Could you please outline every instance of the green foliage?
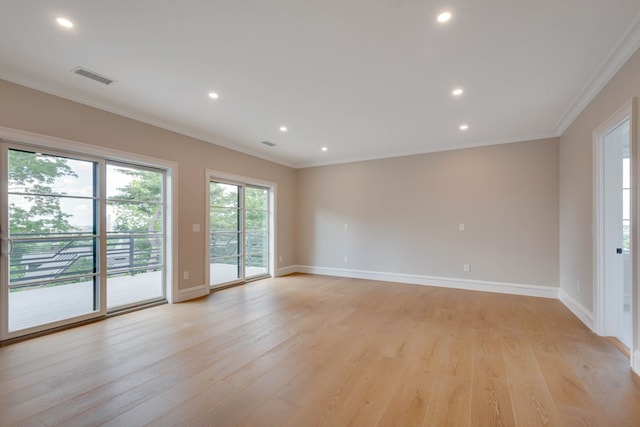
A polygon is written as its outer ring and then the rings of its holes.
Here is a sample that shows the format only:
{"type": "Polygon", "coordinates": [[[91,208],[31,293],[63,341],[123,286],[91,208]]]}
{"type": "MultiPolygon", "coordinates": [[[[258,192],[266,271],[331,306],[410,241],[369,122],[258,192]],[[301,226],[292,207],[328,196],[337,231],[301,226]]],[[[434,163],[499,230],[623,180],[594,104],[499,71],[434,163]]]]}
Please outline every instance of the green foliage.
{"type": "MultiPolygon", "coordinates": [[[[13,188],[19,188],[28,195],[23,196],[28,208],[17,206],[15,202],[10,202],[10,210],[11,214],[9,225],[11,234],[40,234],[71,231],[72,228],[68,220],[71,215],[64,213],[60,206],[60,198],[47,195],[54,194],[52,186],[58,178],[65,176],[78,176],[63,158],[39,155],[33,153],[14,150],[9,150],[8,166],[9,186],[13,188]]],[[[56,193],[60,196],[65,193],[56,193]]]]}
{"type": "MultiPolygon", "coordinates": [[[[238,228],[238,216],[239,198],[236,186],[216,183],[210,183],[210,215],[211,231],[236,231],[238,228]]],[[[245,226],[246,230],[266,230],[268,226],[268,190],[260,188],[246,187],[244,200],[245,206],[245,226]]]]}
{"type": "Polygon", "coordinates": [[[119,168],[118,172],[134,177],[125,187],[118,188],[119,194],[113,197],[110,204],[115,208],[115,218],[114,229],[118,231],[139,233],[144,232],[160,232],[162,228],[162,205],[157,202],[162,202],[162,173],[124,168],[119,168]]]}
{"type": "MultiPolygon", "coordinates": [[[[237,186],[217,183],[210,183],[210,192],[211,257],[226,257],[238,254],[242,242],[237,232],[239,228],[241,199],[237,186]]],[[[244,198],[244,224],[246,240],[245,245],[247,254],[260,253],[256,256],[250,255],[247,260],[249,266],[264,264],[262,252],[266,250],[267,243],[269,192],[266,188],[245,187],[244,198]]],[[[216,263],[234,263],[238,261],[230,258],[218,258],[216,263]]]]}
{"type": "Polygon", "coordinates": [[[62,176],[78,176],[67,163],[66,159],[57,157],[40,155],[33,153],[14,150],[9,150],[9,183],[19,185],[41,186],[39,190],[48,189],[48,191],[37,191],[43,193],[50,193],[51,189],[43,184],[52,185],[56,179],[62,176]]]}

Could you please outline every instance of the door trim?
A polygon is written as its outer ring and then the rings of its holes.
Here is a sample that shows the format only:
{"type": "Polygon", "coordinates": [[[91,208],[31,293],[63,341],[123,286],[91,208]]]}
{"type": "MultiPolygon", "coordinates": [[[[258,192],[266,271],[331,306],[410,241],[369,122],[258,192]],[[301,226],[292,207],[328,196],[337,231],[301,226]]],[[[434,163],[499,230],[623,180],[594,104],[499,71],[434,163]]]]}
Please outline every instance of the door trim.
{"type": "MultiPolygon", "coordinates": [[[[276,203],[277,197],[277,183],[270,181],[228,173],[211,169],[206,169],[205,174],[205,186],[206,190],[205,211],[205,222],[204,226],[205,238],[204,246],[206,259],[205,266],[205,286],[207,291],[232,284],[238,284],[243,283],[248,280],[245,278],[230,282],[217,285],[213,287],[211,285],[209,258],[210,254],[210,235],[209,231],[210,227],[210,201],[209,182],[214,181],[235,185],[264,187],[269,189],[269,235],[269,276],[275,277],[278,256],[276,250],[277,247],[276,242],[277,231],[276,227],[277,209],[276,203]]],[[[248,281],[254,280],[249,278],[248,281]]]]}
{"type": "Polygon", "coordinates": [[[628,118],[630,123],[630,142],[629,146],[631,163],[631,247],[632,271],[631,338],[630,364],[636,371],[640,368],[636,364],[638,348],[638,263],[637,242],[638,238],[637,219],[638,211],[637,160],[636,115],[636,99],[634,98],[625,103],[622,107],[593,131],[593,183],[594,199],[593,210],[594,226],[593,233],[593,270],[594,283],[593,290],[593,327],[596,334],[603,335],[605,331],[605,309],[604,276],[605,250],[603,246],[604,236],[604,154],[603,137],[611,129],[628,118]]]}
{"type": "MultiPolygon", "coordinates": [[[[165,220],[166,225],[165,236],[166,241],[165,286],[166,298],[169,303],[177,302],[178,292],[178,256],[177,252],[178,244],[178,211],[176,203],[178,199],[178,163],[171,161],[109,148],[5,127],[0,127],[0,142],[3,148],[13,143],[27,147],[38,147],[61,154],[65,154],[81,158],[85,156],[93,159],[97,158],[106,164],[107,160],[143,166],[147,166],[165,171],[165,203],[166,207],[165,220]]],[[[0,297],[0,341],[4,341],[24,334],[24,330],[18,332],[8,333],[8,307],[7,298],[0,297]]],[[[7,203],[8,182],[6,178],[3,174],[0,178],[0,206],[6,213],[7,203]]],[[[7,171],[6,156],[2,154],[1,159],[0,170],[7,171]]],[[[2,296],[8,290],[6,280],[2,279],[0,289],[2,296]]],[[[78,317],[76,321],[83,321],[88,319],[97,318],[95,314],[91,314],[78,317]]],[[[2,225],[2,238],[5,234],[8,223],[2,225]]],[[[56,322],[47,325],[47,330],[58,326],[56,322]]],[[[106,292],[106,288],[102,286],[101,292],[106,292]]],[[[101,298],[105,298],[107,293],[101,294],[101,298]]]]}

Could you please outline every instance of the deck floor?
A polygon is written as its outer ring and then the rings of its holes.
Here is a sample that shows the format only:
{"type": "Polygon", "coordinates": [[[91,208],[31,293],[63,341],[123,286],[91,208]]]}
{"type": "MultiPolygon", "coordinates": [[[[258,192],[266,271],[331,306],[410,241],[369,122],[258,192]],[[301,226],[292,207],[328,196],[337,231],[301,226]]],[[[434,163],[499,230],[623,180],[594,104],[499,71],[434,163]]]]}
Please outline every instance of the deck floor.
{"type": "MultiPolygon", "coordinates": [[[[35,288],[9,294],[9,331],[12,332],[88,314],[94,311],[93,282],[83,282],[46,288],[35,288]]],[[[164,297],[161,272],[151,272],[130,276],[124,276],[109,278],[107,290],[107,309],[124,306],[138,302],[160,298],[164,297]]],[[[237,279],[237,266],[223,264],[210,264],[211,277],[217,278],[216,283],[223,283],[237,279]]],[[[266,270],[262,268],[247,267],[247,276],[265,274],[266,270]]]]}
{"type": "MultiPolygon", "coordinates": [[[[10,292],[9,297],[9,331],[11,332],[75,317],[93,312],[94,288],[91,281],[77,283],[45,288],[38,288],[16,292],[10,292]]],[[[163,297],[161,272],[152,272],[131,276],[121,276],[108,279],[107,298],[107,304],[109,308],[122,306],[141,301],[163,297]]]]}

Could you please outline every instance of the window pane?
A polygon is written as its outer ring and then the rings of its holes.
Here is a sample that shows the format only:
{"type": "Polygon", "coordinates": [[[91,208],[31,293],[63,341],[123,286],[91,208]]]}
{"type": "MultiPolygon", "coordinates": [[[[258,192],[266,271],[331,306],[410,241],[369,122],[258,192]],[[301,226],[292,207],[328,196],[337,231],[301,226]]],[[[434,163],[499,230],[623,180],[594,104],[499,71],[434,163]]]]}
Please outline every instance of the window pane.
{"type": "Polygon", "coordinates": [[[630,243],[631,230],[630,229],[630,221],[628,220],[623,220],[623,248],[625,252],[629,252],[631,250],[630,243]]]}
{"type": "Polygon", "coordinates": [[[239,207],[239,188],[235,185],[210,182],[210,206],[217,207],[239,207]]]}
{"type": "Polygon", "coordinates": [[[257,253],[268,252],[268,232],[246,232],[246,250],[247,254],[257,253]]]}
{"type": "Polygon", "coordinates": [[[239,218],[239,210],[232,208],[210,208],[210,217],[211,231],[238,231],[239,229],[238,216],[239,218]]]}
{"type": "Polygon", "coordinates": [[[94,276],[87,276],[65,281],[51,281],[38,286],[17,286],[11,285],[9,293],[9,331],[14,331],[70,318],[94,312],[94,276]]]}
{"type": "Polygon", "coordinates": [[[246,209],[251,209],[268,210],[268,189],[251,187],[246,187],[245,205],[246,209]]]}
{"type": "Polygon", "coordinates": [[[268,262],[268,253],[264,253],[247,255],[247,277],[265,274],[268,272],[267,266],[268,262]]]}
{"type": "Polygon", "coordinates": [[[628,189],[624,189],[623,192],[623,219],[627,220],[630,219],[630,190],[628,189]]]}
{"type": "Polygon", "coordinates": [[[51,195],[69,195],[79,197],[94,197],[94,162],[79,160],[50,155],[10,149],[8,152],[9,192],[46,194],[51,195]]]}
{"type": "Polygon", "coordinates": [[[14,237],[13,250],[10,256],[10,281],[12,286],[45,279],[53,280],[69,276],[94,273],[94,257],[95,253],[94,238],[54,238],[34,241],[28,239],[22,240],[14,237]]]}
{"type": "Polygon", "coordinates": [[[226,256],[237,255],[241,253],[240,242],[241,234],[237,232],[211,232],[211,248],[210,255],[212,258],[226,256]]]}
{"type": "Polygon", "coordinates": [[[628,158],[624,158],[623,161],[623,188],[630,188],[630,159],[628,158]]]}
{"type": "Polygon", "coordinates": [[[245,213],[246,217],[246,230],[268,230],[268,212],[266,211],[247,210],[245,213]]]}
{"type": "Polygon", "coordinates": [[[93,234],[94,203],[92,199],[78,199],[55,196],[35,196],[9,195],[10,216],[9,223],[12,236],[28,234],[34,236],[38,235],[61,234],[69,233],[74,234],[93,234]]]}
{"type": "Polygon", "coordinates": [[[107,239],[107,271],[109,276],[123,269],[132,270],[130,273],[135,274],[145,271],[151,271],[156,269],[163,264],[162,234],[138,236],[134,234],[111,234],[107,239]]]}
{"type": "Polygon", "coordinates": [[[119,201],[107,201],[107,232],[132,233],[162,232],[163,220],[162,204],[119,201]]]}
{"type": "Polygon", "coordinates": [[[151,171],[143,169],[137,169],[133,167],[126,167],[107,164],[107,198],[153,202],[162,202],[163,198],[162,184],[163,176],[162,172],[151,171]]]}
{"type": "Polygon", "coordinates": [[[228,257],[226,258],[218,258],[211,260],[210,267],[210,284],[211,286],[236,280],[241,277],[241,257],[228,257]]]}

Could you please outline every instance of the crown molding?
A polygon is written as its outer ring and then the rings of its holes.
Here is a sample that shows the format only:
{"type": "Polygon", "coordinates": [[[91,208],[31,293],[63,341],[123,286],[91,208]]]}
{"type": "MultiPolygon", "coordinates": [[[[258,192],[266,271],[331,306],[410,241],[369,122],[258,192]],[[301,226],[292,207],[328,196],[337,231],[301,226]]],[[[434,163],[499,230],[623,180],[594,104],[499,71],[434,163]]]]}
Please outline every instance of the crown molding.
{"type": "Polygon", "coordinates": [[[419,150],[411,150],[379,154],[379,155],[355,157],[337,160],[320,162],[305,162],[293,165],[296,169],[352,163],[366,161],[387,159],[447,151],[451,151],[464,149],[479,148],[496,145],[530,141],[552,138],[557,138],[559,135],[554,132],[547,132],[538,134],[487,140],[476,141],[453,144],[444,144],[419,150]]]}
{"type": "Polygon", "coordinates": [[[596,71],[579,93],[565,113],[559,119],[554,128],[557,135],[562,135],[579,115],[589,104],[629,59],[640,47],[640,15],[638,15],[621,39],[614,47],[597,68],[596,71]]]}

